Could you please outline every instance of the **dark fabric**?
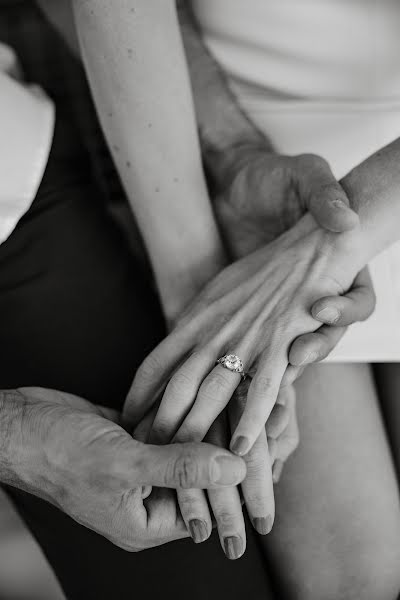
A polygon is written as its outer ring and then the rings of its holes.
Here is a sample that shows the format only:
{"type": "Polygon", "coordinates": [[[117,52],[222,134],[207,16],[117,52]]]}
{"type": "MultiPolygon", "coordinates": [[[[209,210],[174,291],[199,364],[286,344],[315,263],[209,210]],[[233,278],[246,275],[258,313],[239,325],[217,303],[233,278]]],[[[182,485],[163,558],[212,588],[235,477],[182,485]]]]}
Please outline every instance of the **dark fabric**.
{"type": "MultiPolygon", "coordinates": [[[[59,165],[52,160],[37,199],[8,241],[0,246],[0,326],[3,350],[0,372],[0,389],[36,385],[68,391],[105,405],[117,407],[121,406],[136,368],[154,345],[165,334],[158,301],[132,259],[99,199],[99,191],[84,178],[78,183],[74,172],[69,182],[65,174],[61,189],[51,178],[59,172],[59,165]]],[[[145,597],[149,600],[163,598],[186,599],[214,598],[219,600],[241,598],[246,592],[251,599],[267,598],[267,583],[264,567],[255,536],[250,532],[246,557],[234,565],[224,557],[216,535],[205,546],[196,546],[189,540],[138,554],[130,554],[118,549],[99,536],[82,527],[45,502],[17,490],[7,489],[16,506],[42,547],[57,575],[68,598],[75,600],[145,597]]],[[[57,137],[54,155],[62,138],[57,137]]]]}
{"type": "MultiPolygon", "coordinates": [[[[90,104],[80,68],[46,24],[32,2],[0,2],[0,39],[14,47],[20,55],[28,78],[41,83],[56,101],[58,118],[55,141],[46,174],[35,202],[9,239],[0,248],[0,325],[2,344],[0,375],[0,389],[36,385],[67,391],[104,405],[121,407],[135,370],[146,355],[165,333],[159,304],[150,283],[151,279],[134,258],[106,208],[111,195],[99,174],[105,166],[96,149],[101,138],[93,116],[88,115],[94,137],[89,144],[76,115],[80,112],[81,120],[90,104]],[[68,95],[68,85],[77,92],[68,95]]],[[[264,600],[270,597],[265,567],[256,536],[248,526],[248,552],[240,561],[230,562],[223,556],[216,533],[206,544],[198,546],[187,540],[137,554],[126,553],[96,534],[82,527],[52,506],[23,492],[8,487],[7,492],[41,546],[70,600],[93,600],[145,598],[149,600],[167,599],[264,600]]]]}

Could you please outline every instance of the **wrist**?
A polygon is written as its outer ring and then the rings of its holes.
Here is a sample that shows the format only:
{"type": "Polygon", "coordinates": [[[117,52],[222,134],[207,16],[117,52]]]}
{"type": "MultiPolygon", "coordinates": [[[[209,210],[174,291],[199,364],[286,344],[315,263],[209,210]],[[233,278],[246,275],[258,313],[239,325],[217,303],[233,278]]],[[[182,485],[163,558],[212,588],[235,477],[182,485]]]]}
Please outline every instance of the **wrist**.
{"type": "MultiPolygon", "coordinates": [[[[327,293],[334,293],[343,294],[349,289],[357,275],[366,264],[366,250],[365,237],[361,227],[344,233],[331,232],[320,227],[309,212],[300,219],[296,225],[283,236],[292,241],[299,241],[301,245],[297,255],[297,260],[301,259],[305,261],[310,260],[308,271],[310,276],[337,287],[336,291],[327,289],[327,293]],[[306,239],[310,254],[306,250],[305,241],[306,239]]],[[[319,299],[318,293],[313,301],[319,299]]]]}
{"type": "Polygon", "coordinates": [[[65,408],[61,406],[55,407],[47,403],[29,399],[25,394],[18,390],[8,390],[0,392],[0,482],[28,492],[55,504],[54,500],[57,496],[57,485],[55,479],[55,470],[48,449],[48,437],[56,420],[65,425],[64,414],[65,408]],[[53,414],[58,408],[58,418],[53,414]]]}
{"type": "MultiPolygon", "coordinates": [[[[34,425],[36,408],[32,406],[22,393],[17,390],[6,390],[0,392],[0,478],[1,482],[10,485],[23,489],[29,489],[32,478],[30,470],[30,461],[37,465],[39,461],[35,460],[36,448],[42,446],[33,441],[37,434],[34,425]]],[[[38,474],[33,474],[33,479],[37,478],[38,474]]]]}

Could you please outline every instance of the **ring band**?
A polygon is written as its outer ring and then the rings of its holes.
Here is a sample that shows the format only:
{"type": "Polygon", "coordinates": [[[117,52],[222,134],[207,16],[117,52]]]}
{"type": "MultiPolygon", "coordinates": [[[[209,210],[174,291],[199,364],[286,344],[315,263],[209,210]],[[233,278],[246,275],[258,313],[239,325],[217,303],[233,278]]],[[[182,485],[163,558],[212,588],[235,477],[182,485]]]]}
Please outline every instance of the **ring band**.
{"type": "Polygon", "coordinates": [[[246,374],[244,371],[243,363],[241,359],[237,355],[233,354],[227,354],[218,359],[216,363],[229,370],[236,373],[240,374],[243,380],[246,379],[246,374]]]}

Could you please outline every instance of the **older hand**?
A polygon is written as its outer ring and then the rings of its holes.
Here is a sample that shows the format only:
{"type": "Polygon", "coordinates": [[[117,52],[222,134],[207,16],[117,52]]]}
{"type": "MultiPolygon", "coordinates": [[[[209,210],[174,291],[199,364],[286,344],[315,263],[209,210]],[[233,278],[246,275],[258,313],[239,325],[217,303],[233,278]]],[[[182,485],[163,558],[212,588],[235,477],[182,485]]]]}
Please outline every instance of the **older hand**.
{"type": "MultiPolygon", "coordinates": [[[[215,202],[217,217],[233,257],[240,258],[270,242],[294,225],[308,210],[320,226],[332,232],[345,232],[357,226],[359,217],[349,208],[349,201],[342,187],[336,180],[327,162],[319,156],[307,154],[296,156],[285,156],[274,153],[260,146],[245,145],[235,151],[223,176],[220,180],[218,193],[215,202]]],[[[367,319],[375,308],[375,296],[369,272],[366,268],[356,279],[348,294],[340,297],[327,297],[317,303],[312,310],[312,315],[324,325],[316,332],[297,339],[290,354],[290,363],[295,366],[322,360],[332,351],[346,331],[347,325],[367,319]]]]}
{"type": "Polygon", "coordinates": [[[244,478],[246,471],[244,462],[223,449],[206,444],[179,444],[161,447],[146,445],[134,440],[118,423],[118,416],[116,412],[95,406],[73,395],[37,388],[28,388],[15,391],[2,391],[1,404],[6,407],[8,402],[14,406],[13,421],[21,414],[20,425],[16,428],[23,442],[15,434],[3,442],[11,445],[10,451],[15,458],[16,470],[10,483],[48,500],[83,525],[105,537],[118,546],[129,551],[139,551],[188,536],[173,494],[169,489],[156,489],[144,500],[143,486],[158,486],[162,488],[183,488],[187,487],[214,488],[236,485],[244,478]]]}

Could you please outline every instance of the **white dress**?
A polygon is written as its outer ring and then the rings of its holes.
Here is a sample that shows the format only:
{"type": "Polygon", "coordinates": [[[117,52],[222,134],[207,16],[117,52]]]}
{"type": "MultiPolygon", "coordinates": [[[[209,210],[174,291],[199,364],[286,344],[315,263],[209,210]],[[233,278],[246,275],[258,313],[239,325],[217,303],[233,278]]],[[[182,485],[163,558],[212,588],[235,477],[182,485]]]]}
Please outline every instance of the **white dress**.
{"type": "MultiPolygon", "coordinates": [[[[260,129],[266,133],[278,151],[287,154],[310,152],[320,154],[329,161],[335,175],[339,179],[375,151],[400,136],[400,0],[191,0],[209,48],[225,70],[230,85],[243,108],[260,129]]],[[[361,362],[400,361],[400,242],[374,259],[370,266],[377,296],[377,309],[367,322],[353,325],[327,360],[361,362]]]]}

